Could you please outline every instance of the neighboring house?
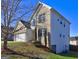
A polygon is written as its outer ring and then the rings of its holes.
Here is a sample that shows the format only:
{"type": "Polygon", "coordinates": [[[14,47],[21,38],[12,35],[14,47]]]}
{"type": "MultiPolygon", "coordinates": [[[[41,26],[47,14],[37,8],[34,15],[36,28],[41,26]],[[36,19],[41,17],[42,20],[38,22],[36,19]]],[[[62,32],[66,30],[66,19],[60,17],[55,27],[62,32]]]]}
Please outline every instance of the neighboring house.
{"type": "Polygon", "coordinates": [[[78,46],[78,37],[70,37],[70,45],[78,46]]]}
{"type": "Polygon", "coordinates": [[[35,36],[36,41],[39,41],[41,44],[42,45],[47,47],[54,51],[54,52],[59,53],[64,52],[69,50],[69,45],[70,31],[70,22],[64,17],[54,9],[51,7],[43,3],[39,2],[36,9],[31,18],[31,28],[36,31],[34,32],[36,33],[35,36]]]}
{"type": "Polygon", "coordinates": [[[32,40],[33,38],[32,39],[33,35],[32,37],[33,32],[30,27],[30,23],[22,20],[21,20],[19,21],[18,21],[16,26],[14,30],[14,41],[18,41],[19,43],[19,41],[24,42],[28,42],[32,40]]]}
{"type": "MultiPolygon", "coordinates": [[[[15,34],[9,33],[8,37],[8,41],[13,41],[14,37],[14,35],[15,34]]],[[[4,34],[2,30],[5,30],[5,27],[3,26],[1,26],[1,38],[2,42],[4,38],[4,34]]],[[[10,32],[14,30],[14,27],[10,27],[9,30],[10,32]]]]}
{"type": "Polygon", "coordinates": [[[78,51],[78,37],[77,36],[75,37],[70,37],[70,50],[73,51],[78,51]]]}
{"type": "Polygon", "coordinates": [[[42,45],[49,48],[50,49],[55,52],[58,53],[64,52],[69,50],[69,45],[70,31],[70,22],[64,17],[54,9],[47,5],[43,3],[39,2],[36,8],[36,9],[33,14],[31,18],[30,19],[30,23],[31,21],[30,25],[26,24],[25,26],[25,23],[21,21],[18,22],[16,28],[14,29],[17,29],[21,27],[25,27],[26,28],[19,31],[18,30],[18,34],[17,32],[15,36],[15,41],[25,41],[25,42],[30,39],[31,41],[31,39],[34,40],[34,38],[37,43],[37,41],[41,43],[41,45],[42,45]],[[31,34],[30,32],[31,30],[31,34]]]}

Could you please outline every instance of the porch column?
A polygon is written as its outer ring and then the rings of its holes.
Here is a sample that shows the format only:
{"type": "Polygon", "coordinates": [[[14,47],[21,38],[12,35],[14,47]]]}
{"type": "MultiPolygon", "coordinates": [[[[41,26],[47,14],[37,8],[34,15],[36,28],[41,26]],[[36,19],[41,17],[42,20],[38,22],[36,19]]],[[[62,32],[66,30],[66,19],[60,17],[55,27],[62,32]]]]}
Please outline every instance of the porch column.
{"type": "Polygon", "coordinates": [[[42,28],[42,32],[41,43],[44,47],[45,45],[45,41],[44,34],[44,30],[42,28]]]}
{"type": "Polygon", "coordinates": [[[37,36],[36,34],[37,38],[36,40],[39,41],[38,36],[38,27],[36,31],[37,31],[37,36]]]}

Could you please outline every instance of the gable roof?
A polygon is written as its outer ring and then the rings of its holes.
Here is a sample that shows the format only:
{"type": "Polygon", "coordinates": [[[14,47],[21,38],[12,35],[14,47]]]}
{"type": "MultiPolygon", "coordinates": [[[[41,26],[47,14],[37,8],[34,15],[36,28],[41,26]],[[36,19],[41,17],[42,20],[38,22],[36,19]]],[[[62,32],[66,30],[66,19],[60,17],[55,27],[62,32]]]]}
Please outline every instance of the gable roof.
{"type": "Polygon", "coordinates": [[[31,21],[34,15],[37,11],[37,10],[41,8],[42,4],[38,3],[33,13],[32,14],[31,18],[30,16],[30,21],[31,21]]]}
{"type": "Polygon", "coordinates": [[[38,2],[36,9],[32,15],[30,19],[31,22],[32,18],[38,9],[39,7],[42,8],[39,6],[44,6],[51,10],[52,11],[54,11],[63,18],[70,24],[71,24],[70,21],[69,21],[57,11],[53,8],[46,4],[41,2],[38,2]]]}
{"type": "Polygon", "coordinates": [[[30,28],[30,23],[23,20],[20,20],[22,24],[26,27],[30,29],[31,27],[30,28]]]}

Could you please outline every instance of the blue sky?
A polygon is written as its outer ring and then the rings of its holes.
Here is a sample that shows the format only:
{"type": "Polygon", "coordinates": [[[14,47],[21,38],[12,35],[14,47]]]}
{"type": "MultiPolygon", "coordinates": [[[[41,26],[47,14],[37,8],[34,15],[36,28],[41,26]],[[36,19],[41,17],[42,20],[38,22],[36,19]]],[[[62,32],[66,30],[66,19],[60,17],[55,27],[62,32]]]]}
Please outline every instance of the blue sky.
{"type": "Polygon", "coordinates": [[[78,0],[41,0],[41,1],[54,8],[55,9],[66,18],[71,22],[70,29],[70,36],[77,36],[78,32],[78,0]]]}
{"type": "MultiPolygon", "coordinates": [[[[76,0],[42,0],[40,1],[52,7],[57,10],[57,11],[71,22],[70,29],[70,36],[77,36],[78,32],[78,1],[76,0]]],[[[24,1],[20,4],[27,4],[25,5],[30,6],[30,4],[35,6],[35,3],[38,1],[36,0],[22,0],[24,1]],[[31,1],[31,2],[30,3],[30,1],[31,1]]],[[[24,19],[27,20],[29,19],[27,18],[31,16],[30,13],[26,15],[24,19]]]]}

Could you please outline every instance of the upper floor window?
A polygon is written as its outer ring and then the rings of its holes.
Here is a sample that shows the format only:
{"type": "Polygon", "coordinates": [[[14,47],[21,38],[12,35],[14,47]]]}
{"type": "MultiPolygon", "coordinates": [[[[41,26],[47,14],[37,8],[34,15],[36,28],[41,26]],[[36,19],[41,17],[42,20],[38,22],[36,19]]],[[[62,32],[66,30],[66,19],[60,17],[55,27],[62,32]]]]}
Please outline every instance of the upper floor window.
{"type": "Polygon", "coordinates": [[[65,23],[64,26],[65,28],[65,23]]]}
{"type": "Polygon", "coordinates": [[[40,15],[39,14],[38,21],[40,23],[44,23],[45,21],[45,13],[44,13],[40,15]]]}
{"type": "Polygon", "coordinates": [[[62,24],[62,21],[60,21],[60,24],[62,24]]]}
{"type": "Polygon", "coordinates": [[[59,19],[56,20],[59,21],[59,19]]]}
{"type": "Polygon", "coordinates": [[[58,19],[56,20],[61,22],[59,23],[62,24],[65,28],[66,26],[67,25],[58,19]]]}
{"type": "Polygon", "coordinates": [[[69,37],[70,37],[69,33],[68,36],[69,37]]]}
{"type": "Polygon", "coordinates": [[[63,35],[63,38],[65,38],[65,35],[63,35]]]}
{"type": "Polygon", "coordinates": [[[60,36],[61,38],[61,33],[60,36]]]}

